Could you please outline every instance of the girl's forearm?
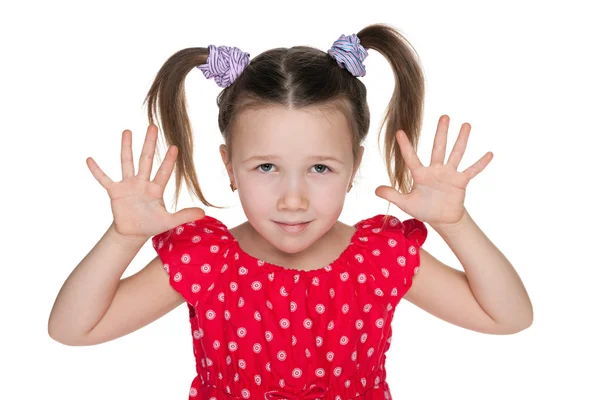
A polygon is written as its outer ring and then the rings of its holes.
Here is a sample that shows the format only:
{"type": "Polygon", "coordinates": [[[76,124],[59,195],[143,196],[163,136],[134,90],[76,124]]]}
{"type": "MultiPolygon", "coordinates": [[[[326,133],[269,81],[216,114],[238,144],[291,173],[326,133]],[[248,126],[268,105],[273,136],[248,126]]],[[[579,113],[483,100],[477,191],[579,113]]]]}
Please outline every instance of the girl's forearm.
{"type": "Polygon", "coordinates": [[[463,219],[450,227],[431,227],[436,230],[448,245],[459,260],[462,265],[473,293],[480,305],[493,320],[500,324],[523,329],[529,326],[533,320],[533,308],[526,290],[519,276],[509,261],[503,254],[487,237],[466,211],[463,219]]]}
{"type": "Polygon", "coordinates": [[[115,231],[113,222],[98,242],[72,272],[63,285],[56,299],[48,321],[48,331],[50,336],[60,342],[70,342],[88,333],[101,319],[108,309],[114,297],[122,276],[124,272],[145,242],[128,240],[122,237],[115,231]]]}

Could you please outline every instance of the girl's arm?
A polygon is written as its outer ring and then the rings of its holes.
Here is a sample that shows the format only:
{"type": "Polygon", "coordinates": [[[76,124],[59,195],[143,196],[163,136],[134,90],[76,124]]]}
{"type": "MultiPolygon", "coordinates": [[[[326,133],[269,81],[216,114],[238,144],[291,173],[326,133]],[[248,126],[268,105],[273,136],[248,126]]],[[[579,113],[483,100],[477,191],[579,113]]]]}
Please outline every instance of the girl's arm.
{"type": "Polygon", "coordinates": [[[184,301],[180,294],[170,287],[168,275],[162,270],[163,265],[158,256],[139,272],[121,281],[122,275],[145,242],[125,239],[116,232],[112,223],[105,234],[73,271],[63,285],[56,299],[48,321],[48,333],[53,339],[67,345],[88,345],[106,342],[136,330],[169,312],[184,301]]]}
{"type": "Polygon", "coordinates": [[[519,276],[509,261],[478,227],[469,214],[465,213],[464,219],[450,227],[433,227],[446,242],[462,264],[464,272],[449,267],[421,249],[421,267],[413,279],[413,283],[405,298],[412,303],[436,316],[461,327],[483,333],[500,334],[509,334],[518,332],[530,326],[533,320],[533,308],[525,288],[519,276]]]}

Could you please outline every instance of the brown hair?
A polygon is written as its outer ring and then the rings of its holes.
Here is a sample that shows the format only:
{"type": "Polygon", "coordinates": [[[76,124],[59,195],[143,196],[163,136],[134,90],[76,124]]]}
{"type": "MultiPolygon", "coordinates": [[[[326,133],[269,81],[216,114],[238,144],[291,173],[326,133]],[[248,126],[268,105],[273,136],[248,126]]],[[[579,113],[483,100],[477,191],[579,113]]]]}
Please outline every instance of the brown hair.
{"type": "MultiPolygon", "coordinates": [[[[296,109],[311,106],[337,109],[345,114],[352,132],[353,152],[356,160],[359,148],[369,130],[370,118],[365,85],[345,68],[341,68],[328,53],[312,47],[296,46],[291,48],[277,48],[266,51],[253,58],[234,83],[220,92],[217,98],[219,128],[230,153],[236,117],[242,110],[276,105],[296,109]]],[[[385,123],[384,157],[391,186],[406,194],[412,190],[409,171],[405,166],[395,135],[399,129],[404,130],[416,151],[422,123],[422,111],[424,100],[424,79],[416,51],[397,29],[385,24],[372,24],[357,33],[361,45],[367,50],[374,49],[384,56],[391,65],[395,79],[394,91],[379,129],[378,141],[380,145],[381,129],[385,123]]],[[[206,206],[220,208],[210,203],[202,193],[195,170],[193,156],[193,139],[186,107],[184,81],[188,73],[197,66],[207,63],[208,48],[186,48],[175,53],[166,61],[157,74],[144,102],[148,102],[148,116],[150,123],[154,123],[154,116],[158,115],[162,125],[162,130],[168,146],[175,145],[178,149],[175,171],[176,180],[175,207],[179,198],[182,177],[195,196],[206,206]]]]}

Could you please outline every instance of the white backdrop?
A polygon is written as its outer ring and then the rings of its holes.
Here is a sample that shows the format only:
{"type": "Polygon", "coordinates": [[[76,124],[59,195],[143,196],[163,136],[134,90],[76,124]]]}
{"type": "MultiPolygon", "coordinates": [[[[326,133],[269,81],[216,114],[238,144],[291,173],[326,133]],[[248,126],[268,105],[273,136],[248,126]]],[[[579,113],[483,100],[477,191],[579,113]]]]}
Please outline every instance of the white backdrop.
{"type": "MultiPolygon", "coordinates": [[[[5,2],[0,9],[3,152],[0,158],[2,177],[2,320],[0,399],[186,399],[195,373],[187,311],[184,304],[152,324],[117,340],[92,347],[69,347],[52,340],[47,333],[48,316],[63,281],[103,235],[113,219],[108,196],[87,168],[85,159],[91,156],[113,180],[121,180],[120,147],[122,130],[131,129],[136,172],[147,124],[143,100],[157,71],[170,55],[183,48],[213,45],[238,46],[253,57],[268,48],[310,45],[326,51],[341,34],[349,35],[374,22],[390,23],[402,31],[420,55],[426,78],[425,120],[418,155],[427,166],[439,115],[450,115],[449,152],[464,121],[473,125],[461,171],[491,150],[495,155],[489,166],[469,184],[465,205],[475,221],[516,267],[532,299],[536,319],[530,328],[513,336],[485,335],[451,325],[402,300],[393,322],[394,337],[388,355],[388,378],[394,399],[464,399],[599,398],[598,377],[598,252],[598,139],[599,79],[598,42],[600,28],[590,2],[505,1],[495,4],[472,1],[372,1],[364,2],[227,2],[223,9],[205,2],[5,2]]],[[[201,184],[210,201],[231,207],[225,210],[206,210],[232,228],[245,220],[236,194],[232,194],[217,148],[222,141],[218,131],[216,96],[221,89],[198,70],[189,73],[185,87],[196,141],[196,159],[201,184]]],[[[388,183],[375,136],[393,87],[391,68],[380,54],[370,50],[365,78],[372,117],[371,132],[357,182],[348,196],[341,220],[349,224],[387,210],[387,203],[373,194],[376,186],[388,183]]],[[[448,265],[463,269],[444,241],[430,228],[424,248],[448,265]]],[[[148,241],[123,276],[134,274],[156,255],[148,241]]],[[[184,193],[178,209],[201,204],[184,193]]],[[[170,206],[174,190],[174,175],[168,185],[165,200],[170,206]]],[[[411,218],[392,205],[391,212],[403,219],[411,218]]]]}

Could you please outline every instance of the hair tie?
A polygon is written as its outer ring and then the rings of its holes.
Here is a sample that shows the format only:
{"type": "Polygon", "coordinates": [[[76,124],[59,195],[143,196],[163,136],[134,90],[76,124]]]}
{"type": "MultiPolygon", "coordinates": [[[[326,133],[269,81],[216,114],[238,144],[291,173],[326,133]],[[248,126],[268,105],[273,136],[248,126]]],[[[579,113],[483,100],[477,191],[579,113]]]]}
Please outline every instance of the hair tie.
{"type": "Polygon", "coordinates": [[[331,57],[335,59],[337,63],[340,67],[345,68],[354,76],[364,77],[366,73],[366,67],[361,63],[368,55],[367,50],[360,44],[360,40],[356,34],[354,34],[347,36],[342,34],[334,43],[328,53],[331,57]]]}
{"type": "Polygon", "coordinates": [[[209,45],[209,55],[207,60],[207,64],[197,66],[203,73],[207,79],[214,78],[216,83],[221,87],[226,88],[232,84],[239,76],[248,64],[250,55],[236,47],[222,46],[217,47],[213,45],[209,45]]]}
{"type": "MultiPolygon", "coordinates": [[[[234,83],[248,65],[250,54],[243,51],[236,47],[209,45],[209,54],[207,59],[207,63],[197,66],[203,73],[206,79],[214,78],[216,83],[221,87],[226,88],[234,83]]],[[[333,44],[328,53],[337,63],[341,68],[345,68],[354,76],[364,77],[366,73],[366,67],[361,63],[368,55],[367,50],[360,44],[360,40],[356,34],[347,36],[342,34],[333,44]]]]}

